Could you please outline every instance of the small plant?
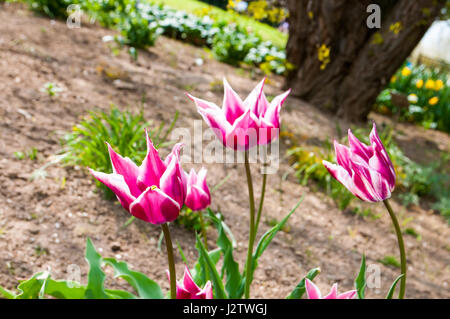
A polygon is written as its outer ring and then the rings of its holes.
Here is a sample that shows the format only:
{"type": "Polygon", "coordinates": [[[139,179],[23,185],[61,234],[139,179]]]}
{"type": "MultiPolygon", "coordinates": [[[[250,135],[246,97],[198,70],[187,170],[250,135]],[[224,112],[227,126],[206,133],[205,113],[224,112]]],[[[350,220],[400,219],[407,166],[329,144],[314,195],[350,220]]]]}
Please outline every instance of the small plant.
{"type": "Polygon", "coordinates": [[[392,266],[396,268],[400,268],[400,263],[396,257],[392,256],[386,256],[381,259],[378,260],[378,262],[379,262],[386,266],[392,266]]]}
{"type": "Polygon", "coordinates": [[[51,97],[57,96],[58,94],[59,93],[63,91],[63,89],[59,87],[55,84],[51,82],[47,82],[40,91],[45,92],[51,97]]]}
{"type": "MultiPolygon", "coordinates": [[[[127,111],[123,112],[113,105],[109,112],[90,112],[90,115],[74,127],[71,133],[67,134],[63,143],[66,150],[65,162],[70,165],[79,165],[110,173],[112,172],[112,168],[107,145],[106,146],[105,141],[114,146],[120,154],[137,162],[141,162],[145,156],[146,152],[146,145],[143,137],[145,133],[144,129],[148,129],[148,133],[152,138],[157,148],[169,145],[167,138],[173,129],[178,117],[177,111],[172,121],[166,130],[164,121],[158,127],[151,129],[152,123],[144,120],[142,111],[136,115],[127,111]]],[[[98,182],[97,184],[104,192],[107,198],[114,198],[113,194],[109,189],[98,182]]]]}
{"type": "Polygon", "coordinates": [[[70,4],[75,2],[70,0],[26,0],[27,4],[29,5],[30,9],[40,14],[48,15],[51,18],[63,18],[61,19],[67,18],[68,15],[67,8],[70,4]]]}
{"type": "Polygon", "coordinates": [[[19,160],[22,160],[26,158],[24,157],[28,157],[29,159],[34,161],[37,160],[38,151],[34,146],[32,149],[24,152],[22,151],[17,151],[13,153],[15,158],[19,160]]]}

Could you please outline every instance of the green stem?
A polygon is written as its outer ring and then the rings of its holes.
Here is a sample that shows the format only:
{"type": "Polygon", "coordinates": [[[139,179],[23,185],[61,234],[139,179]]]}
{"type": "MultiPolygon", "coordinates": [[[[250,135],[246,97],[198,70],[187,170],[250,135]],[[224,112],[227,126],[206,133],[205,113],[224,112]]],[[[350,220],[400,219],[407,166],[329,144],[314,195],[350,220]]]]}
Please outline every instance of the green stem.
{"type": "Polygon", "coordinates": [[[207,236],[206,227],[203,216],[203,211],[198,211],[199,216],[200,220],[201,231],[204,242],[204,245],[207,251],[208,251],[207,236]]]}
{"type": "Polygon", "coordinates": [[[250,229],[248,249],[246,265],[246,272],[245,291],[244,289],[246,299],[249,299],[250,295],[251,273],[253,252],[253,248],[255,236],[255,205],[252,180],[250,168],[248,155],[248,151],[245,151],[245,167],[248,186],[249,195],[250,211],[250,229]]]}
{"type": "MultiPolygon", "coordinates": [[[[263,177],[262,185],[261,194],[258,211],[256,220],[255,231],[254,236],[256,237],[258,230],[259,225],[262,213],[263,206],[266,186],[267,174],[262,173],[263,177]]],[[[255,240],[255,239],[256,238],[252,239],[255,240]]]]}
{"type": "Polygon", "coordinates": [[[176,299],[176,275],[174,257],[173,252],[173,248],[170,233],[169,228],[167,223],[161,225],[164,234],[167,251],[168,262],[169,266],[170,282],[170,291],[171,299],[176,299]]]}
{"type": "Polygon", "coordinates": [[[400,252],[401,264],[401,272],[404,276],[401,278],[399,295],[399,299],[403,299],[405,295],[406,281],[406,269],[407,271],[406,262],[406,257],[405,250],[402,233],[397,219],[388,200],[387,199],[383,201],[383,202],[388,211],[393,223],[396,233],[400,252]]]}

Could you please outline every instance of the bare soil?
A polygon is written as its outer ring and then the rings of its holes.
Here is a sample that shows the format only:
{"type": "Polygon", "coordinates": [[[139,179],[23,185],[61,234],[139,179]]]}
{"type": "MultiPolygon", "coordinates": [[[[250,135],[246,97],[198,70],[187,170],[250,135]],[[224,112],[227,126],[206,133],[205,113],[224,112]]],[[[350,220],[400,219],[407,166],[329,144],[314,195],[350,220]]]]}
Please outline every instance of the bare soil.
{"type": "MultiPolygon", "coordinates": [[[[90,237],[103,256],[115,257],[128,262],[133,269],[143,272],[168,290],[166,254],[157,250],[160,228],[137,220],[126,228],[121,228],[129,216],[118,203],[103,199],[85,168],[49,165],[45,179],[29,179],[33,172],[52,160],[61,149],[60,139],[90,110],[108,110],[112,103],[123,109],[137,111],[144,100],[144,116],[156,122],[170,121],[177,109],[181,114],[177,126],[193,130],[193,121],[201,119],[192,102],[185,97],[185,91],[220,104],[222,99],[221,78],[226,77],[236,90],[245,96],[262,76],[251,70],[237,69],[214,60],[206,50],[163,37],[159,38],[155,47],[139,52],[138,63],[132,61],[124,49],[116,56],[101,38],[115,32],[85,22],[80,29],[68,29],[64,23],[36,16],[20,5],[0,5],[0,215],[0,285],[12,289],[20,280],[49,267],[54,278],[63,279],[69,277],[68,266],[74,264],[81,266],[81,281],[86,282],[87,267],[84,257],[86,236],[90,237]],[[40,89],[48,82],[53,82],[64,89],[58,96],[50,97],[40,89]],[[33,149],[38,151],[37,160],[15,158],[14,152],[33,149]],[[200,66],[194,62],[201,57],[205,63],[200,66]]],[[[269,176],[263,221],[260,232],[267,230],[271,219],[281,220],[303,195],[304,201],[290,220],[286,230],[278,234],[261,259],[253,285],[252,298],[285,298],[310,268],[320,267],[322,272],[317,278],[318,285],[325,291],[336,281],[342,291],[351,289],[364,251],[368,263],[380,266],[381,287],[368,289],[367,296],[371,298],[383,298],[392,282],[400,272],[398,268],[382,265],[378,260],[390,255],[398,256],[396,237],[388,216],[381,205],[371,205],[372,210],[382,215],[380,219],[373,220],[340,211],[332,200],[322,193],[300,185],[290,170],[287,158],[283,158],[279,172],[269,176]]],[[[449,298],[450,233],[448,225],[442,217],[423,207],[404,208],[395,199],[392,203],[402,222],[406,222],[422,236],[421,240],[405,235],[408,264],[407,296],[411,298],[449,298]]],[[[242,165],[204,164],[209,169],[208,182],[213,186],[230,174],[230,179],[213,196],[212,209],[220,209],[238,241],[236,257],[243,265],[246,255],[248,228],[248,208],[246,183],[242,165]]],[[[320,112],[310,105],[290,96],[282,112],[283,126],[301,141],[314,139],[320,141],[337,137],[336,122],[344,129],[349,125],[320,112]]],[[[398,141],[408,156],[420,162],[434,161],[442,152],[449,152],[450,138],[446,134],[406,124],[396,124],[398,141]]],[[[194,246],[194,233],[178,225],[172,225],[173,239],[179,242],[192,266],[197,256],[194,246]]],[[[282,78],[271,77],[266,92],[272,95],[282,93],[282,78]]],[[[258,196],[261,179],[255,166],[253,173],[258,196]]],[[[127,286],[119,280],[107,280],[110,287],[127,286]]],[[[177,256],[177,270],[180,277],[183,270],[183,261],[177,256]]],[[[210,246],[214,245],[215,230],[209,228],[210,246]]],[[[379,115],[372,115],[378,123],[391,121],[379,115]]],[[[289,145],[284,143],[282,150],[286,150],[289,145]]]]}

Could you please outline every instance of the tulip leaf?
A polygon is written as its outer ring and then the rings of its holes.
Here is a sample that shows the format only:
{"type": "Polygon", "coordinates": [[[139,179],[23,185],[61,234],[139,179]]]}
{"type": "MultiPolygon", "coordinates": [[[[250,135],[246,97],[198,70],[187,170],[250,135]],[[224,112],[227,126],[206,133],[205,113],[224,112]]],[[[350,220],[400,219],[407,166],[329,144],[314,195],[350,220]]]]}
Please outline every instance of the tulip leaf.
{"type": "Polygon", "coordinates": [[[404,275],[405,274],[400,274],[402,275],[398,276],[392,284],[390,288],[386,297],[386,299],[392,299],[393,297],[394,291],[395,293],[396,286],[398,282],[404,275]]]}
{"type": "Polygon", "coordinates": [[[7,299],[14,299],[18,296],[15,293],[8,290],[0,286],[0,296],[2,296],[7,299]]]}
{"type": "Polygon", "coordinates": [[[307,273],[307,274],[299,283],[294,289],[291,293],[286,299],[301,299],[304,294],[306,290],[305,285],[305,280],[306,278],[312,281],[320,272],[320,268],[315,268],[311,270],[307,273]]]}
{"type": "Polygon", "coordinates": [[[251,272],[250,275],[253,280],[253,274],[257,267],[259,258],[268,246],[278,232],[280,230],[284,227],[286,223],[289,218],[295,211],[299,206],[303,200],[303,196],[286,217],[285,217],[276,225],[265,233],[261,238],[258,243],[255,251],[253,255],[252,262],[251,272]]]}
{"type": "Polygon", "coordinates": [[[245,283],[241,274],[239,270],[239,264],[234,260],[233,253],[233,243],[228,237],[226,233],[226,226],[224,222],[218,217],[208,208],[209,217],[213,222],[218,232],[217,245],[221,250],[224,257],[224,260],[222,268],[222,274],[224,273],[226,276],[226,280],[225,287],[227,291],[229,298],[234,299],[240,299],[244,292],[244,287],[245,283]]]}
{"type": "Polygon", "coordinates": [[[85,257],[90,267],[88,274],[88,283],[86,288],[85,297],[87,299],[110,299],[104,289],[104,281],[106,276],[102,269],[101,270],[102,259],[101,255],[96,251],[90,238],[88,237],[86,247],[86,253],[85,257]]]}
{"type": "Polygon", "coordinates": [[[39,296],[42,287],[43,281],[39,279],[46,274],[44,273],[46,272],[40,272],[36,273],[30,278],[20,283],[17,288],[20,294],[16,295],[16,299],[37,299],[39,296]]]}
{"type": "Polygon", "coordinates": [[[364,299],[364,293],[366,285],[366,280],[365,276],[366,268],[366,263],[365,254],[363,254],[359,273],[356,279],[355,280],[355,286],[357,291],[358,299],[364,299]]]}
{"type": "Polygon", "coordinates": [[[227,299],[227,297],[223,284],[222,280],[220,276],[217,271],[215,262],[211,258],[203,244],[203,243],[197,233],[196,235],[196,247],[198,251],[199,255],[199,260],[203,260],[207,268],[207,270],[211,278],[212,284],[213,284],[214,296],[217,299],[227,299]]]}
{"type": "Polygon", "coordinates": [[[137,293],[140,298],[147,299],[163,299],[164,296],[159,285],[155,282],[142,273],[135,271],[130,270],[125,262],[119,262],[113,258],[104,258],[103,260],[105,264],[110,266],[114,268],[116,278],[118,277],[122,278],[128,282],[133,288],[137,293]]]}
{"type": "MultiPolygon", "coordinates": [[[[208,271],[207,270],[208,268],[206,264],[204,259],[200,258],[199,257],[193,269],[192,274],[193,278],[196,283],[201,286],[205,285],[209,278],[208,274],[207,276],[208,271]]],[[[217,265],[218,261],[219,261],[221,256],[221,252],[220,247],[209,252],[208,253],[209,256],[214,263],[214,265],[217,265]]]]}
{"type": "Polygon", "coordinates": [[[121,290],[116,290],[106,289],[105,292],[113,299],[137,299],[137,296],[127,291],[121,290]]]}
{"type": "Polygon", "coordinates": [[[44,290],[45,295],[49,295],[56,298],[61,299],[83,299],[85,295],[86,291],[86,287],[79,284],[79,283],[71,281],[57,281],[50,278],[47,278],[45,286],[45,292],[44,290]]]}

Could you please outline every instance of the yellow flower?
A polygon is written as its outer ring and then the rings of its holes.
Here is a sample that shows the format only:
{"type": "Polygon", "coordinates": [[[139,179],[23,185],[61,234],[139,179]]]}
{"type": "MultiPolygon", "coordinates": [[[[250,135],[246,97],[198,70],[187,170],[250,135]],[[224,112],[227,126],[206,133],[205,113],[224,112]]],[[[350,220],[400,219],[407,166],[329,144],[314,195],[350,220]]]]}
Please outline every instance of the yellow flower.
{"type": "Polygon", "coordinates": [[[390,81],[392,82],[390,83],[395,83],[397,79],[398,78],[394,75],[395,76],[392,76],[390,81]]]}
{"type": "Polygon", "coordinates": [[[436,105],[439,101],[439,98],[437,97],[433,97],[429,100],[429,104],[432,106],[436,105]]]}
{"type": "Polygon", "coordinates": [[[439,81],[438,79],[435,83],[434,89],[437,91],[441,90],[444,86],[444,85],[443,81],[439,79],[439,81]]]}
{"type": "Polygon", "coordinates": [[[416,82],[416,86],[419,90],[420,89],[423,87],[424,83],[425,82],[421,79],[416,82]]]}
{"type": "Polygon", "coordinates": [[[401,22],[397,22],[395,23],[390,25],[390,28],[389,26],[390,31],[396,35],[401,31],[403,27],[401,22]]]}
{"type": "Polygon", "coordinates": [[[322,44],[318,49],[318,60],[322,63],[320,67],[321,70],[324,70],[326,67],[329,62],[330,64],[330,46],[329,48],[326,44],[322,44]]]}
{"type": "Polygon", "coordinates": [[[412,70],[407,67],[404,67],[402,70],[401,75],[402,73],[402,76],[406,77],[410,75],[411,75],[412,72],[410,71],[412,70]]]}
{"type": "Polygon", "coordinates": [[[431,79],[428,79],[425,84],[425,88],[431,90],[433,90],[435,87],[435,81],[431,79]]]}

